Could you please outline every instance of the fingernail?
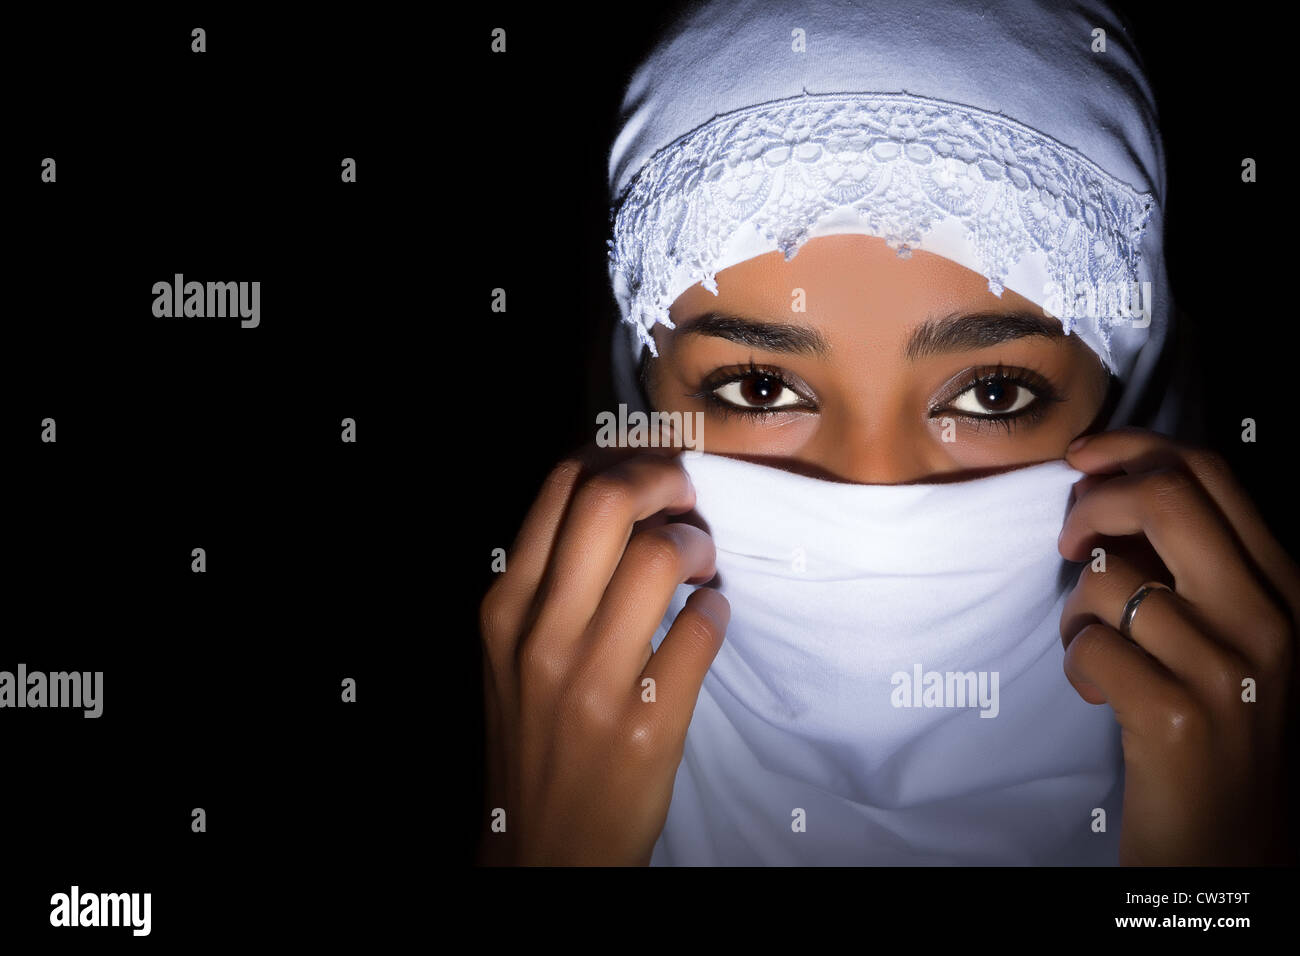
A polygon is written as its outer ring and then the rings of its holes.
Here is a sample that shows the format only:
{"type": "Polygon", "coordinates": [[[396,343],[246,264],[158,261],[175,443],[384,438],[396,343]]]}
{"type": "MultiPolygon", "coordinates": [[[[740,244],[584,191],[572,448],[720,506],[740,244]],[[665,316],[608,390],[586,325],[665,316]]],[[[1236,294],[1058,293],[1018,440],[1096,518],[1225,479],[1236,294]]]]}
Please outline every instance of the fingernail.
{"type": "Polygon", "coordinates": [[[1073,452],[1078,450],[1089,440],[1090,436],[1082,436],[1073,440],[1067,447],[1067,452],[1073,452]]]}

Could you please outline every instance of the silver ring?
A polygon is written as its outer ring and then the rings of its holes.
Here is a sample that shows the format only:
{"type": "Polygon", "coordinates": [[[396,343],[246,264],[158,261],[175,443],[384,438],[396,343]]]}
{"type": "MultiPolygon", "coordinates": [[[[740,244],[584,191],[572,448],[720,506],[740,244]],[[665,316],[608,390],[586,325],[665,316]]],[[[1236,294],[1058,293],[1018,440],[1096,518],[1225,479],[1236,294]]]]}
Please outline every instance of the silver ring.
{"type": "Polygon", "coordinates": [[[1155,590],[1164,590],[1173,593],[1171,588],[1161,582],[1149,581],[1140,586],[1128,600],[1123,610],[1118,631],[1127,639],[1133,641],[1131,630],[1133,619],[1139,607],[1146,597],[1155,590]]]}

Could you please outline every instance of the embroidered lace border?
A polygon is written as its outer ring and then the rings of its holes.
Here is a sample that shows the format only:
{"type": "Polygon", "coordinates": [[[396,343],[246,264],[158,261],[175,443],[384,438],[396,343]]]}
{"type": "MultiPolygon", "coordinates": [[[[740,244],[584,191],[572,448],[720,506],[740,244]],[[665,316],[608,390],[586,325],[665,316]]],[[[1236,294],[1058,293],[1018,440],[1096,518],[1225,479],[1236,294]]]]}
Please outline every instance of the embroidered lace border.
{"type": "MultiPolygon", "coordinates": [[[[1063,288],[1136,282],[1140,240],[1155,203],[1150,193],[1138,193],[1077,152],[1001,114],[909,94],[805,94],[718,116],[658,151],[635,176],[611,211],[613,238],[608,240],[611,277],[625,288],[631,304],[624,318],[656,355],[649,331],[657,321],[671,329],[672,277],[682,268],[716,294],[715,274],[727,241],[748,222],[790,260],[825,214],[846,207],[857,211],[865,233],[881,237],[904,258],[942,220],[957,216],[993,293],[1001,295],[1008,272],[1033,247],[1045,253],[1050,277],[1063,288]]],[[[1113,319],[1097,317],[1097,333],[1108,350],[1113,319]]],[[[1061,317],[1067,333],[1074,320],[1061,317]]]]}

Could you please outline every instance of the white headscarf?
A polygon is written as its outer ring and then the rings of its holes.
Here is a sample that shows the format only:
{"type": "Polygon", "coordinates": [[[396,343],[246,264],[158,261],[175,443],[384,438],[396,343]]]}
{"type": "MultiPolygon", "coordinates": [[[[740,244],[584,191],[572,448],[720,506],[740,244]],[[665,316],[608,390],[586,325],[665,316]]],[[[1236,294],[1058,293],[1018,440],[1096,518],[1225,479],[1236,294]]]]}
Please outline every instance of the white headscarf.
{"type": "MultiPolygon", "coordinates": [[[[1084,703],[1063,676],[1058,621],[1076,572],[1054,550],[1076,471],[1059,460],[967,482],[881,486],[832,483],[706,453],[682,459],[717,549],[718,585],[732,605],[727,636],[698,697],[665,826],[651,861],[657,864],[1084,864],[1116,862],[1124,774],[1118,727],[1109,708],[1084,703]]],[[[670,29],[630,81],[609,165],[613,228],[609,270],[629,338],[614,341],[620,398],[636,405],[635,364],[676,297],[697,281],[716,291],[717,271],[778,248],[789,258],[812,236],[859,232],[946,256],[1041,305],[1054,306],[1051,283],[1101,292],[1132,282],[1151,282],[1150,324],[1063,317],[1125,386],[1110,422],[1160,426],[1175,410],[1169,395],[1154,420],[1133,421],[1167,334],[1172,308],[1161,251],[1165,173],[1151,90],[1121,23],[1102,2],[938,0],[920,4],[871,0],[717,0],[692,8],[670,29]]],[[[651,642],[657,648],[694,587],[681,586],[651,642]]]]}
{"type": "Polygon", "coordinates": [[[848,232],[883,237],[903,255],[916,248],[945,256],[988,277],[991,292],[1009,288],[1060,316],[1125,384],[1111,421],[1169,429],[1175,411],[1171,394],[1151,422],[1132,421],[1144,387],[1165,341],[1172,308],[1162,253],[1165,168],[1151,89],[1132,45],[1112,10],[1097,0],[938,0],[920,5],[886,0],[718,0],[692,8],[670,29],[633,75],[623,101],[622,124],[608,158],[611,209],[610,274],[623,319],[635,336],[614,341],[619,397],[635,405],[634,368],[655,322],[670,325],[667,308],[695,281],[716,292],[717,271],[778,248],[790,259],[808,238],[848,232]],[[1087,309],[1059,307],[1073,293],[1098,296],[1103,314],[1108,294],[1127,304],[1133,284],[1150,283],[1150,320],[1071,318],[1087,309]]]}

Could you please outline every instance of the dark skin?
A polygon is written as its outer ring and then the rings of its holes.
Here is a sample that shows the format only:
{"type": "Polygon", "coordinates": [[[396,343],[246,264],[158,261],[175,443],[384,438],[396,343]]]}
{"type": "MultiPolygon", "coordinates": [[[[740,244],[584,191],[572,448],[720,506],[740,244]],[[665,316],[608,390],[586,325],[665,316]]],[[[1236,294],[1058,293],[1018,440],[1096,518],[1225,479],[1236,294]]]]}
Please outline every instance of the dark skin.
{"type": "MultiPolygon", "coordinates": [[[[1288,862],[1282,745],[1300,609],[1300,573],[1219,456],[1146,432],[1122,428],[1070,445],[1106,415],[1108,375],[1095,354],[1012,289],[994,297],[983,277],[941,257],[920,253],[901,260],[877,238],[845,235],[812,239],[788,262],[774,252],[718,273],[718,297],[696,285],[678,297],[670,312],[677,329],[655,328],[658,356],[645,367],[646,392],[656,410],[705,413],[702,449],[831,479],[869,484],[959,480],[1061,457],[1083,472],[1059,542],[1064,558],[1091,561],[1096,546],[1106,550],[1105,572],[1086,564],[1061,616],[1065,674],[1084,701],[1110,704],[1121,727],[1126,771],[1120,863],[1145,865],[1288,862]],[[1149,579],[1171,585],[1143,602],[1129,641],[1116,631],[1124,604],[1149,579]],[[1252,681],[1258,699],[1243,702],[1243,681],[1252,681]]],[[[507,810],[507,831],[484,836],[483,862],[646,864],[662,828],[699,688],[724,636],[731,607],[714,588],[697,588],[655,654],[649,643],[679,583],[704,583],[715,575],[713,541],[693,524],[665,520],[693,509],[694,491],[672,452],[587,449],[559,465],[545,484],[481,610],[488,709],[489,807],[507,810]],[[641,699],[646,677],[656,680],[656,702],[641,699]]]]}
{"type": "Polygon", "coordinates": [[[919,252],[903,260],[880,239],[848,235],[812,240],[788,263],[776,252],[724,269],[717,297],[696,284],[680,296],[669,313],[678,329],[655,328],[659,357],[647,364],[647,394],[656,410],[706,413],[705,444],[709,452],[767,459],[838,480],[874,484],[946,480],[1062,457],[1067,442],[1087,429],[1103,407],[1109,377],[1095,353],[1028,300],[1008,289],[999,300],[980,275],[941,257],[919,252]],[[990,387],[970,391],[971,380],[994,371],[1003,366],[999,401],[989,401],[990,387]],[[761,326],[751,332],[708,317],[716,312],[761,326]],[[794,326],[785,339],[757,344],[762,332],[794,326]],[[757,415],[746,415],[742,403],[760,401],[764,388],[772,392],[757,415]],[[752,363],[758,370],[729,387],[722,381],[740,374],[752,363]],[[793,313],[794,290],[803,290],[806,311],[793,313]]]}

